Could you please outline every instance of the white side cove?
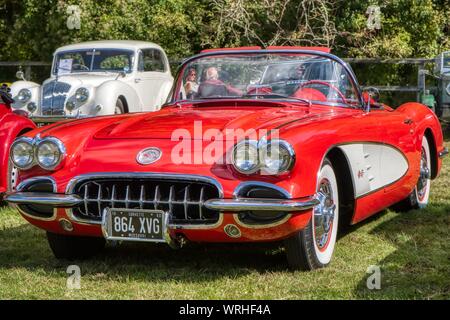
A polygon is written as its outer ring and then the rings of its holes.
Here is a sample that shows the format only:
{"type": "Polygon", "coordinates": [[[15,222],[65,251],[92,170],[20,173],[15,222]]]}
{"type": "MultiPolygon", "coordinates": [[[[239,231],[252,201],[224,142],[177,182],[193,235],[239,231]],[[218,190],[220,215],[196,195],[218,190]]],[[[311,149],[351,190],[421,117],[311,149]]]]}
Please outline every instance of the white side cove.
{"type": "Polygon", "coordinates": [[[349,162],[351,169],[352,177],[354,185],[356,198],[377,190],[389,185],[400,179],[408,171],[408,162],[401,152],[395,148],[388,145],[373,143],[357,143],[338,146],[345,154],[349,162]]]}

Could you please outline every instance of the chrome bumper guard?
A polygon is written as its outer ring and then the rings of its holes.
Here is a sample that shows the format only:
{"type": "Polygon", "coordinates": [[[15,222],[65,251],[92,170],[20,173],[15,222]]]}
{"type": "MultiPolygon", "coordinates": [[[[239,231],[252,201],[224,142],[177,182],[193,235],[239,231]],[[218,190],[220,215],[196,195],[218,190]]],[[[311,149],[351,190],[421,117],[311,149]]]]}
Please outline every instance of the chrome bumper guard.
{"type": "Polygon", "coordinates": [[[251,211],[263,211],[286,212],[291,212],[308,210],[319,204],[319,200],[315,198],[311,197],[310,198],[296,199],[269,199],[253,198],[221,199],[213,199],[205,201],[205,205],[208,209],[232,212],[251,211]]]}
{"type": "MultiPolygon", "coordinates": [[[[241,198],[235,199],[213,199],[207,200],[204,204],[208,209],[229,212],[252,211],[262,211],[289,212],[302,211],[311,209],[319,203],[318,199],[312,197],[301,199],[255,199],[249,198],[245,199],[241,198]]],[[[71,195],[51,193],[17,192],[6,195],[5,200],[10,203],[21,205],[46,205],[61,208],[70,208],[78,206],[83,203],[83,199],[76,195],[71,195]]]]}

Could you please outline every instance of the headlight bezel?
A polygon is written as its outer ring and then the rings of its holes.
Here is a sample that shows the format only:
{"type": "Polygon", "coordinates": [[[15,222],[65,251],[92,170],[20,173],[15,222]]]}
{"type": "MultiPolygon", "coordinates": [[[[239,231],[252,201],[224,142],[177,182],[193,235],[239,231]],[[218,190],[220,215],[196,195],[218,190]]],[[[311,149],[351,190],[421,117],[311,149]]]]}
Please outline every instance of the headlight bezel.
{"type": "Polygon", "coordinates": [[[240,173],[247,175],[253,174],[257,172],[260,168],[259,156],[258,141],[254,140],[244,140],[239,142],[234,146],[232,150],[231,161],[234,168],[240,173]],[[248,145],[256,149],[256,154],[257,158],[256,163],[252,168],[251,170],[242,170],[242,168],[239,168],[237,164],[236,163],[236,151],[240,148],[244,146],[244,145],[248,145]]]}
{"type": "Polygon", "coordinates": [[[296,154],[294,149],[290,143],[285,140],[279,139],[268,139],[270,140],[261,139],[260,141],[252,140],[243,140],[239,142],[233,147],[231,157],[231,163],[234,169],[238,172],[242,174],[248,175],[252,175],[259,172],[259,174],[264,175],[281,175],[290,172],[293,168],[295,164],[296,158],[296,154]],[[250,145],[257,150],[257,158],[256,165],[250,170],[243,170],[237,165],[236,160],[236,153],[239,148],[242,148],[243,145],[250,145]],[[267,151],[269,147],[276,144],[289,156],[288,160],[283,167],[279,167],[277,170],[273,170],[267,167],[266,163],[267,151]]]}
{"type": "Polygon", "coordinates": [[[66,155],[66,150],[65,146],[62,141],[55,137],[47,137],[40,140],[35,143],[35,149],[34,147],[35,156],[34,154],[36,164],[43,169],[49,171],[53,171],[59,169],[65,159],[66,155]],[[45,144],[49,144],[48,143],[52,144],[55,146],[59,153],[58,159],[56,162],[49,166],[44,165],[40,160],[39,162],[39,153],[40,147],[45,144]]]}
{"type": "Polygon", "coordinates": [[[25,104],[30,101],[32,97],[32,93],[30,89],[26,88],[21,88],[23,89],[20,89],[15,99],[19,102],[25,104]],[[26,98],[21,98],[21,97],[25,97],[26,98]]]}
{"type": "Polygon", "coordinates": [[[80,105],[82,105],[86,103],[89,99],[90,95],[90,92],[88,88],[84,87],[80,87],[75,91],[74,98],[76,102],[80,105]],[[83,92],[80,92],[81,91],[83,92]]]}
{"type": "Polygon", "coordinates": [[[272,139],[267,141],[261,141],[259,148],[260,154],[259,153],[261,170],[263,170],[263,174],[268,175],[280,175],[291,171],[294,166],[296,158],[295,152],[292,146],[287,141],[280,139],[272,139]],[[268,154],[267,150],[273,145],[278,145],[279,150],[283,149],[287,154],[288,160],[284,166],[274,170],[270,168],[266,165],[266,161],[268,154]]]}
{"type": "Polygon", "coordinates": [[[15,166],[21,170],[27,170],[34,166],[35,164],[34,140],[33,138],[27,137],[20,137],[14,141],[10,148],[10,153],[9,151],[10,159],[14,166],[15,166]],[[28,162],[27,165],[20,165],[15,161],[14,150],[17,145],[23,143],[28,145],[31,149],[30,155],[32,160],[28,162]]]}

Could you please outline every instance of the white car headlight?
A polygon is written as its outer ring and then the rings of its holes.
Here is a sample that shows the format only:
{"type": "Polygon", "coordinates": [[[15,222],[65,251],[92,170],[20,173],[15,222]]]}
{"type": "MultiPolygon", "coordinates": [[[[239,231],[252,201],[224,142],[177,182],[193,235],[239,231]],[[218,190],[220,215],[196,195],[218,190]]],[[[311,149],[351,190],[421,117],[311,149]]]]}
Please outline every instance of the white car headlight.
{"type": "Polygon", "coordinates": [[[449,95],[450,97],[450,83],[449,83],[446,88],[446,92],[448,96],[449,95]]]}
{"type": "Polygon", "coordinates": [[[34,158],[33,139],[26,137],[22,137],[15,140],[11,147],[10,152],[10,158],[14,165],[18,168],[23,170],[28,169],[33,166],[34,162],[34,158]]]}
{"type": "Polygon", "coordinates": [[[59,139],[52,137],[47,137],[38,142],[35,152],[36,154],[36,161],[43,169],[48,170],[53,170],[57,168],[64,158],[66,153],[65,147],[63,143],[59,139]]]}
{"type": "Polygon", "coordinates": [[[16,98],[19,102],[24,103],[28,102],[30,100],[32,95],[30,90],[25,88],[20,90],[16,98]]]}
{"type": "Polygon", "coordinates": [[[259,169],[259,164],[258,145],[257,141],[251,140],[246,140],[241,142],[240,142],[234,147],[232,155],[232,163],[236,170],[241,173],[246,174],[251,174],[255,172],[259,169]]]}
{"type": "Polygon", "coordinates": [[[36,103],[32,102],[31,102],[27,104],[27,110],[31,113],[35,112],[37,110],[37,106],[36,103]]]}
{"type": "Polygon", "coordinates": [[[261,144],[259,148],[260,152],[260,156],[261,168],[264,174],[279,174],[287,172],[292,168],[295,161],[295,153],[291,145],[287,142],[283,140],[274,139],[267,142],[268,143],[261,144]]]}
{"type": "Polygon", "coordinates": [[[84,103],[88,100],[89,96],[89,91],[87,88],[81,87],[82,88],[78,88],[75,93],[75,100],[80,103],[84,103]]]}

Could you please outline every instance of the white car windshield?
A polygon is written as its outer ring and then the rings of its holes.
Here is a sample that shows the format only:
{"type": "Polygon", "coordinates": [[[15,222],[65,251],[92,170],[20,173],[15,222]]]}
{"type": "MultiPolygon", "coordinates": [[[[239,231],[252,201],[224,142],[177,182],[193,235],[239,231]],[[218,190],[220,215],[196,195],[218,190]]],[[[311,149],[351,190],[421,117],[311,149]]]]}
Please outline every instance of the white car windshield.
{"type": "Polygon", "coordinates": [[[56,55],[53,71],[53,73],[57,75],[85,72],[123,72],[128,73],[132,71],[134,52],[130,50],[110,49],[85,49],[79,50],[60,52],[56,55]]]}
{"type": "Polygon", "coordinates": [[[187,63],[182,67],[175,93],[176,100],[240,99],[279,99],[300,100],[306,102],[333,104],[347,106],[359,106],[360,104],[358,92],[355,87],[346,68],[340,63],[330,58],[321,55],[298,53],[286,53],[229,53],[221,55],[212,55],[200,57],[187,63]]]}

